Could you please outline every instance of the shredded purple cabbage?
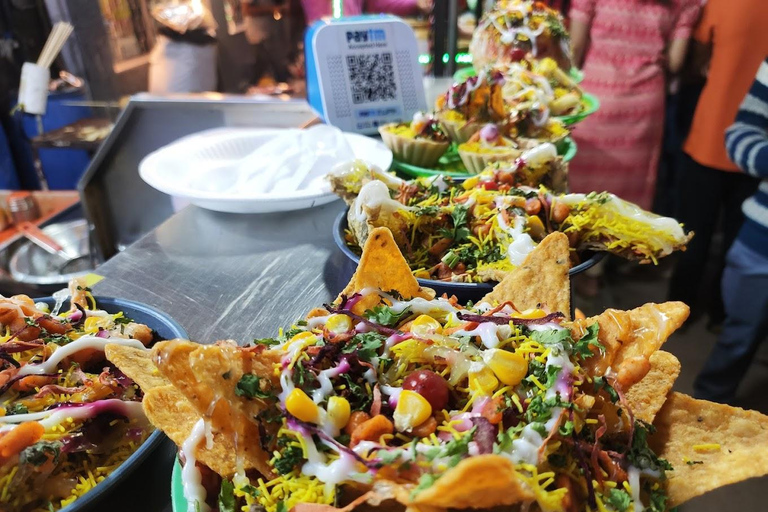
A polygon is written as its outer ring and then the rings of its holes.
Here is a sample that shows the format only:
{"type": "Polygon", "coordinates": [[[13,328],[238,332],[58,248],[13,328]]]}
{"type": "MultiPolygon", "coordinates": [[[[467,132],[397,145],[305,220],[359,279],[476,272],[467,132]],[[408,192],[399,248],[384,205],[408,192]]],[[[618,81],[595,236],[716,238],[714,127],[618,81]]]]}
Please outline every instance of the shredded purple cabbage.
{"type": "Polygon", "coordinates": [[[480,454],[488,454],[493,453],[493,446],[498,433],[497,428],[487,419],[483,416],[470,418],[476,430],[473,436],[473,440],[476,444],[480,454]]]}
{"type": "Polygon", "coordinates": [[[313,424],[304,422],[285,412],[287,419],[286,423],[289,428],[306,436],[316,435],[321,439],[335,446],[339,451],[347,454],[370,469],[377,469],[379,464],[374,461],[370,461],[363,458],[347,446],[345,446],[313,424]]]}

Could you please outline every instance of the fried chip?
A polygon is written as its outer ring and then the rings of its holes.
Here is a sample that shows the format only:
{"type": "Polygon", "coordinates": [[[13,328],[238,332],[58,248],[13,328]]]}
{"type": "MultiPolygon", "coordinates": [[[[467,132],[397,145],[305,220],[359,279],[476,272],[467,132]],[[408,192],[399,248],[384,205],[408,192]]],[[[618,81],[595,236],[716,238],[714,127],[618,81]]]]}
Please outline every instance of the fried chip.
{"type": "Polygon", "coordinates": [[[549,235],[528,255],[522,265],[507,274],[482,301],[491,303],[511,301],[517,310],[522,311],[542,305],[551,312],[561,312],[570,320],[569,242],[565,234],[557,232],[549,235]]]}
{"type": "Polygon", "coordinates": [[[673,354],[663,351],[656,351],[649,359],[651,369],[643,379],[631,386],[625,394],[626,400],[634,414],[635,418],[652,424],[655,417],[664,404],[680,372],[681,366],[679,361],[673,354]]]}
{"type": "MultiPolygon", "coordinates": [[[[146,393],[142,402],[145,413],[152,424],[161,430],[175,443],[180,447],[191,434],[194,427],[201,417],[194,407],[175,386],[170,385],[149,389],[146,393]]],[[[231,438],[212,429],[213,443],[209,449],[205,441],[201,442],[195,450],[195,455],[198,460],[220,475],[231,477],[236,471],[237,465],[235,444],[231,438]]],[[[244,469],[250,469],[254,467],[247,459],[243,459],[244,469]]]]}
{"type": "Polygon", "coordinates": [[[600,315],[573,322],[569,325],[574,339],[580,339],[586,332],[587,327],[595,323],[599,325],[598,340],[605,349],[604,353],[593,357],[585,361],[585,366],[592,375],[603,376],[610,367],[618,373],[618,378],[624,389],[641,380],[651,368],[648,360],[653,353],[658,350],[673,332],[681,326],[688,316],[690,308],[681,302],[667,302],[661,304],[649,303],[628,311],[609,309],[600,315]]]}
{"type": "Polygon", "coordinates": [[[149,350],[136,348],[118,344],[108,344],[105,348],[105,356],[111,362],[123,373],[135,382],[146,393],[154,388],[167,386],[173,384],[165,376],[161,374],[153,361],[149,350]]]}
{"type": "MultiPolygon", "coordinates": [[[[418,297],[430,299],[434,297],[434,292],[430,289],[422,288],[412,273],[408,264],[399,249],[389,229],[383,227],[372,230],[365,244],[358,267],[347,287],[339,295],[349,296],[366,288],[374,288],[386,291],[394,291],[404,298],[408,299],[418,297]]],[[[355,314],[362,314],[366,309],[371,309],[379,303],[380,299],[378,295],[371,294],[358,301],[352,309],[355,314]]]]}
{"type": "Polygon", "coordinates": [[[252,351],[239,349],[235,344],[222,342],[212,345],[202,345],[182,340],[158,342],[152,349],[153,358],[158,368],[193,405],[199,414],[209,418],[213,429],[232,439],[238,439],[237,448],[242,458],[265,475],[273,473],[267,461],[271,458],[262,448],[258,423],[250,420],[261,412],[274,405],[258,398],[250,399],[236,393],[238,383],[244,374],[253,374],[269,385],[264,391],[277,388],[278,384],[273,372],[273,366],[278,360],[278,355],[270,352],[262,352],[257,355],[252,351]]]}
{"type": "Polygon", "coordinates": [[[674,471],[668,472],[667,488],[669,496],[668,506],[673,507],[714,489],[751,478],[768,474],[768,417],[757,412],[695,399],[673,391],[657,416],[654,424],[657,430],[651,440],[651,444],[655,451],[674,466],[674,471]]]}
{"type": "Polygon", "coordinates": [[[465,459],[442,475],[432,486],[418,493],[412,500],[412,504],[419,506],[459,509],[470,508],[488,508],[497,506],[510,505],[533,500],[535,496],[519,479],[511,461],[505,457],[497,455],[481,455],[465,459]]]}

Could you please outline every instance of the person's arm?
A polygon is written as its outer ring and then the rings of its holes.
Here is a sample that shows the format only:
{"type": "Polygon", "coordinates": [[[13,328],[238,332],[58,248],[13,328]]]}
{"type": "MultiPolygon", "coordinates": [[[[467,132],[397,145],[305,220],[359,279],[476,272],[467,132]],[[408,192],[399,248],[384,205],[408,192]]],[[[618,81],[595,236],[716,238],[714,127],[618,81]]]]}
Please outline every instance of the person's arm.
{"type": "Polygon", "coordinates": [[[669,43],[666,50],[666,64],[667,70],[670,74],[675,75],[681,71],[686,61],[686,57],[689,47],[689,43],[694,26],[698,20],[701,9],[699,0],[681,0],[676,4],[675,22],[669,37],[669,43]]]}
{"type": "Polygon", "coordinates": [[[589,34],[592,21],[594,14],[595,0],[573,0],[569,13],[570,21],[571,49],[572,53],[572,63],[578,68],[583,67],[589,43],[589,34]]]}
{"type": "Polygon", "coordinates": [[[768,178],[768,59],[766,59],[758,70],[756,78],[747,95],[744,99],[737,114],[735,123],[726,130],[726,146],[729,157],[740,169],[746,173],[757,177],[768,178]]]}

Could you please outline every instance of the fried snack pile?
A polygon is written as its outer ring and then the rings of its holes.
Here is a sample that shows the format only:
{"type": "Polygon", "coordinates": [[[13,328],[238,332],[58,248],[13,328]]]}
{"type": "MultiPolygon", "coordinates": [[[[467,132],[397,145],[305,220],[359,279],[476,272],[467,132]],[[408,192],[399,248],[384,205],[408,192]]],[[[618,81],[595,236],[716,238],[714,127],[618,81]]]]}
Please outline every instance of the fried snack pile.
{"type": "Polygon", "coordinates": [[[153,430],[143,414],[140,388],[104,359],[104,347],[110,343],[143,351],[153,340],[153,332],[145,325],[136,323],[122,313],[111,314],[99,309],[90,291],[77,281],[71,284],[71,309],[61,313],[36,304],[26,295],[0,299],[0,480],[0,511],[57,510],[74,502],[106,478],[142,444],[153,430]]]}
{"type": "Polygon", "coordinates": [[[406,182],[388,177],[382,182],[382,172],[351,172],[342,168],[331,173],[332,188],[350,204],[347,242],[352,247],[362,247],[372,229],[383,226],[389,228],[415,275],[419,278],[466,282],[500,281],[509,272],[520,265],[533,248],[550,232],[563,232],[569,237],[572,265],[580,263],[579,255],[585,251],[604,251],[644,263],[653,263],[677,250],[683,250],[693,234],[686,234],[676,220],[648,212],[609,193],[575,194],[553,194],[545,186],[530,187],[535,183],[546,183],[558,188],[563,186],[565,172],[558,158],[548,159],[532,151],[511,164],[494,163],[480,175],[456,184],[446,177],[422,178],[406,182]]]}
{"type": "Polygon", "coordinates": [[[528,52],[538,59],[549,57],[556,61],[559,67],[566,72],[571,68],[571,59],[569,47],[569,38],[563,19],[558,11],[549,7],[543,2],[528,0],[498,0],[492,9],[485,13],[474,32],[469,48],[473,58],[473,65],[477,71],[491,65],[507,64],[520,61],[528,52]]]}
{"type": "Polygon", "coordinates": [[[478,305],[459,305],[451,298],[436,298],[416,282],[387,229],[372,230],[354,278],[334,303],[315,309],[289,330],[242,348],[229,341],[205,346],[179,340],[157,344],[151,354],[120,346],[108,346],[107,357],[144,388],[146,415],[180,446],[187,510],[249,510],[253,505],[276,511],[317,512],[334,510],[333,504],[347,511],[361,504],[433,511],[518,505],[533,511],[664,511],[716,487],[768,472],[768,418],[756,413],[700,401],[670,391],[679,370],[679,361],[659,348],[689,315],[684,303],[647,304],[630,311],[609,310],[598,317],[569,321],[568,243],[564,234],[550,235],[478,305]]]}

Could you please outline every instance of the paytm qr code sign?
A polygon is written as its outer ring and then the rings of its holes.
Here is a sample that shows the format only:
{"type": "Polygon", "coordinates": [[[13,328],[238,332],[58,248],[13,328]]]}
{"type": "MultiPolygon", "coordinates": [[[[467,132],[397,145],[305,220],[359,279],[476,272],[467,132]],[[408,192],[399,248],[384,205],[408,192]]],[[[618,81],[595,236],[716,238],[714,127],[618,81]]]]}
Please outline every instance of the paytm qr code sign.
{"type": "Polygon", "coordinates": [[[387,15],[376,15],[317,21],[307,32],[305,39],[308,99],[311,106],[324,121],[343,130],[368,134],[377,133],[378,127],[386,123],[410,120],[415,112],[426,110],[426,102],[419,63],[416,38],[411,28],[399,18],[387,15]]]}

